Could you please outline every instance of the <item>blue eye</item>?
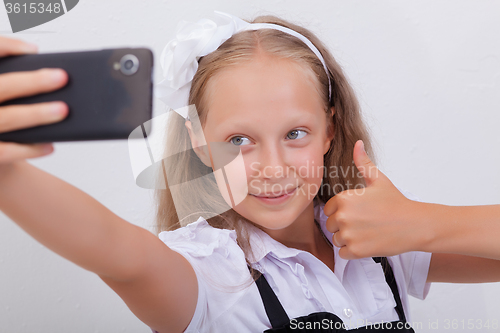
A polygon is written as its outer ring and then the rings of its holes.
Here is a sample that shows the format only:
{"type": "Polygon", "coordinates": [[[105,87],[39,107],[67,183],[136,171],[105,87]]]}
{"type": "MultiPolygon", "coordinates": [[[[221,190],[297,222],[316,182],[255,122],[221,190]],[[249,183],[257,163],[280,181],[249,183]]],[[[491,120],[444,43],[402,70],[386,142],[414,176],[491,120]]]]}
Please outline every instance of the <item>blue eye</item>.
{"type": "Polygon", "coordinates": [[[243,139],[244,139],[248,141],[249,141],[248,139],[241,136],[236,136],[230,139],[231,144],[232,143],[239,146],[244,145],[243,143],[242,145],[243,139]],[[238,140],[235,140],[236,139],[238,140]]]}
{"type": "Polygon", "coordinates": [[[304,137],[307,133],[305,131],[299,130],[293,130],[288,133],[289,134],[293,133],[291,138],[289,135],[286,136],[292,139],[299,139],[304,137]],[[301,135],[298,133],[300,132],[304,133],[301,135]]]}

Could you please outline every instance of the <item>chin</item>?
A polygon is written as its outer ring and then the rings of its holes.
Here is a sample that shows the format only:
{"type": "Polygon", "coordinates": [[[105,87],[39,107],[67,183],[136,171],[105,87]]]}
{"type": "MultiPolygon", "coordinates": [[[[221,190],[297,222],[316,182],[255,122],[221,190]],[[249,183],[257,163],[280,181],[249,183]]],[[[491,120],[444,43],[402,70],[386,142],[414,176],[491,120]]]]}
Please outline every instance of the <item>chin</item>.
{"type": "MultiPolygon", "coordinates": [[[[310,204],[312,200],[308,201],[303,195],[295,196],[293,200],[284,204],[275,206],[269,205],[270,206],[263,205],[255,201],[255,197],[249,194],[242,202],[233,208],[237,213],[249,220],[265,229],[272,230],[278,230],[286,228],[290,226],[300,217],[303,212],[310,204]]],[[[301,192],[297,192],[298,195],[301,192]]]]}
{"type": "Polygon", "coordinates": [[[240,215],[245,216],[249,220],[265,229],[272,230],[278,230],[286,228],[290,226],[297,219],[290,216],[284,216],[283,212],[268,212],[262,215],[258,214],[244,214],[240,213],[240,215]]]}
{"type": "Polygon", "coordinates": [[[280,230],[285,228],[291,225],[292,223],[293,222],[287,223],[283,223],[283,221],[280,221],[280,223],[276,223],[274,220],[273,222],[267,223],[255,223],[261,226],[263,228],[270,230],[280,230]]]}

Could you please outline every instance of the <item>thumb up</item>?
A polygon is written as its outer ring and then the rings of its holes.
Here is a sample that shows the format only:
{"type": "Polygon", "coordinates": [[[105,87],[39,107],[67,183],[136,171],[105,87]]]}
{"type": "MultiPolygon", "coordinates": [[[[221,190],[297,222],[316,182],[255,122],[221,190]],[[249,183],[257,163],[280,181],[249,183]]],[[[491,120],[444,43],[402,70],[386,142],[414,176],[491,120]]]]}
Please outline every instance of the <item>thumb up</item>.
{"type": "Polygon", "coordinates": [[[418,227],[413,220],[413,216],[416,211],[415,207],[417,203],[406,198],[392,183],[373,163],[365,152],[363,143],[360,139],[355,145],[353,155],[354,162],[360,174],[366,182],[366,187],[343,191],[328,200],[324,207],[324,212],[328,217],[326,224],[327,229],[334,234],[332,241],[334,245],[340,248],[339,255],[345,259],[354,259],[379,256],[390,256],[412,251],[416,244],[418,227]]]}
{"type": "MultiPolygon", "coordinates": [[[[364,179],[367,186],[371,186],[378,178],[380,172],[370,159],[367,154],[364,148],[363,140],[358,140],[355,145],[353,152],[353,160],[358,170],[364,179]]],[[[384,178],[388,180],[385,175],[381,174],[381,178],[384,178]]]]}

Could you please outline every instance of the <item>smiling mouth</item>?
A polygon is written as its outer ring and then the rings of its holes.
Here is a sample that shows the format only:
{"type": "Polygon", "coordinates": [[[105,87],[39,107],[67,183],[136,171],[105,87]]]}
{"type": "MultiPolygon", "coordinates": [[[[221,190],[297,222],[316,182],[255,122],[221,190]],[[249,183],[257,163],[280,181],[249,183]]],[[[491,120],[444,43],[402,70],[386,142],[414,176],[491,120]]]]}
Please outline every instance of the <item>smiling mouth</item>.
{"type": "Polygon", "coordinates": [[[281,193],[283,194],[277,195],[272,194],[266,195],[260,195],[250,194],[258,198],[262,198],[273,199],[282,197],[294,193],[297,188],[298,187],[294,188],[290,191],[286,192],[281,193]]]}

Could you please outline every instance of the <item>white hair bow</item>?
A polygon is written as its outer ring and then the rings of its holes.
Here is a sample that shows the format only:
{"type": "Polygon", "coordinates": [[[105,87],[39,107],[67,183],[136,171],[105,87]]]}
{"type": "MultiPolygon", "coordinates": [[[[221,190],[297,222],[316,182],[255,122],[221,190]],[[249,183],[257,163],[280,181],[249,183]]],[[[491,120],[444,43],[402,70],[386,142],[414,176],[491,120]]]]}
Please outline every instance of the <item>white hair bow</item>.
{"type": "Polygon", "coordinates": [[[226,23],[218,25],[213,21],[208,19],[202,19],[195,23],[182,20],[178,25],[175,38],[168,43],[163,50],[160,57],[160,62],[163,72],[163,80],[159,82],[155,88],[155,95],[171,108],[175,110],[183,117],[187,119],[187,108],[182,108],[188,105],[188,101],[191,82],[198,68],[198,59],[214,51],[224,42],[236,33],[245,30],[255,30],[267,28],[278,30],[292,35],[302,40],[320,59],[328,76],[328,71],[322,56],[315,46],[305,37],[295,31],[279,25],[264,23],[255,23],[251,24],[235,16],[215,10],[215,14],[224,19],[226,23]]]}
{"type": "Polygon", "coordinates": [[[185,21],[181,21],[176,30],[175,38],[168,43],[164,48],[161,54],[160,61],[163,71],[164,79],[158,83],[156,90],[157,96],[171,108],[176,109],[187,106],[191,82],[198,68],[198,60],[202,57],[216,50],[220,45],[234,34],[242,30],[250,24],[237,17],[222,12],[214,11],[219,16],[227,19],[227,23],[218,26],[214,21],[207,19],[202,19],[195,23],[185,21]]]}

